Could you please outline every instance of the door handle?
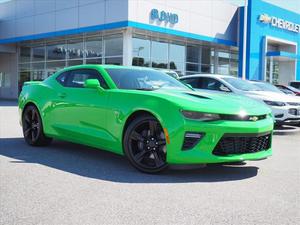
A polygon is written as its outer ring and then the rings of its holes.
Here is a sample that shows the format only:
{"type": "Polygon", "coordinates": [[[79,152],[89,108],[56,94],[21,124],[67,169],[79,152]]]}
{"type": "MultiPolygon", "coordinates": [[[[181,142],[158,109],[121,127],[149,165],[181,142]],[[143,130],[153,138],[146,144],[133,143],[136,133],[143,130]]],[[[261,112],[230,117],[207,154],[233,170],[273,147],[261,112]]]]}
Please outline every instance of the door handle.
{"type": "Polygon", "coordinates": [[[57,95],[61,98],[64,98],[68,95],[65,93],[60,93],[57,95]]]}

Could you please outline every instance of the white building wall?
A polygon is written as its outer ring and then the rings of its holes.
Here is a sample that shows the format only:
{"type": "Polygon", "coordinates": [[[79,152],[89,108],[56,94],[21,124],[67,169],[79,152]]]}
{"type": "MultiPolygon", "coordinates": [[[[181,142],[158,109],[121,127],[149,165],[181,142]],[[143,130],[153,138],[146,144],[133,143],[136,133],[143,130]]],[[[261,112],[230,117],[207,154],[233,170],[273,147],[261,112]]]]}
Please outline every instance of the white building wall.
{"type": "Polygon", "coordinates": [[[129,0],[129,21],[132,21],[172,29],[205,36],[227,40],[237,41],[237,27],[238,23],[237,12],[237,6],[229,4],[223,1],[215,0],[201,0],[197,1],[193,0],[129,0]],[[160,11],[164,10],[166,12],[175,13],[178,15],[179,19],[178,23],[174,25],[167,23],[155,21],[151,21],[150,16],[151,9],[156,9],[160,11]]]}
{"type": "Polygon", "coordinates": [[[123,21],[131,21],[163,27],[200,35],[234,41],[237,41],[237,7],[220,0],[120,0],[12,0],[0,4],[0,39],[4,39],[67,30],[123,21]],[[150,20],[150,11],[154,8],[178,14],[179,18],[179,22],[174,25],[162,23],[158,23],[150,20]]]}
{"type": "Polygon", "coordinates": [[[11,1],[0,3],[0,39],[4,39],[32,35],[80,28],[122,21],[126,21],[128,18],[128,2],[125,0],[11,0],[11,1]]]}

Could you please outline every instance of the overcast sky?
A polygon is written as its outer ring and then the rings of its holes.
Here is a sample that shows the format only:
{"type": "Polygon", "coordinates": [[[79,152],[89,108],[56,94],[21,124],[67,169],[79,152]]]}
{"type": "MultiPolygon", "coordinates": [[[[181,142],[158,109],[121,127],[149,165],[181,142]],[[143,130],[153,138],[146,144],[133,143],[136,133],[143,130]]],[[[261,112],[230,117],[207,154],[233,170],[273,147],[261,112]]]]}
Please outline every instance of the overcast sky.
{"type": "MultiPolygon", "coordinates": [[[[277,5],[281,7],[295,12],[300,13],[300,0],[263,0],[266,2],[273,3],[271,4],[277,5]]],[[[225,0],[223,1],[228,1],[234,3],[232,4],[240,5],[244,5],[245,0],[225,0]]]]}
{"type": "MultiPolygon", "coordinates": [[[[300,0],[263,0],[271,3],[295,12],[300,13],[300,0]]],[[[222,1],[227,1],[237,5],[244,5],[245,0],[224,0],[222,1]]],[[[11,0],[0,0],[0,4],[2,2],[10,1],[11,0]]],[[[200,0],[194,0],[197,1],[202,1],[200,0]]],[[[168,0],[171,1],[173,0],[168,0]]]]}

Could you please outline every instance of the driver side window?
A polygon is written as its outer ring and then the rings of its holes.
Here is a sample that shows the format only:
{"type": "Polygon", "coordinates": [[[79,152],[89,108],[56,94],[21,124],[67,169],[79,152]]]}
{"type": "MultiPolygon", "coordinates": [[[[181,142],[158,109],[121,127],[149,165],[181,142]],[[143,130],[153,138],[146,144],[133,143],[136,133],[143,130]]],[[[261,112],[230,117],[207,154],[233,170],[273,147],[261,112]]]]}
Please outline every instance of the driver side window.
{"type": "Polygon", "coordinates": [[[85,81],[88,79],[95,79],[99,80],[99,82],[102,88],[107,89],[108,89],[108,86],[104,79],[96,70],[92,69],[80,69],[76,70],[73,70],[65,72],[58,76],[57,79],[58,82],[65,87],[79,88],[83,88],[84,86],[85,81]]]}

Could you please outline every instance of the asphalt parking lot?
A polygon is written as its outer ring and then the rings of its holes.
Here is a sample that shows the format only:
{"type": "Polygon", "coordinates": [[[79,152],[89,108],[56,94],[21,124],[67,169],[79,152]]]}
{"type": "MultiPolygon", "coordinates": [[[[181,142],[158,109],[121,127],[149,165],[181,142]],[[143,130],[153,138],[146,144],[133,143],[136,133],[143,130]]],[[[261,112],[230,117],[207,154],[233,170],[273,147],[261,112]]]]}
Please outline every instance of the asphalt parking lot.
{"type": "Polygon", "coordinates": [[[273,141],[273,156],[267,160],[247,162],[243,165],[212,165],[207,167],[190,170],[179,170],[171,169],[159,175],[149,175],[140,173],[133,169],[123,157],[83,146],[60,141],[56,141],[48,147],[40,148],[30,147],[24,143],[20,127],[18,123],[18,112],[14,102],[1,102],[0,107],[0,225],[13,224],[82,224],[202,224],[279,224],[300,224],[300,133],[295,133],[275,135],[273,141]]]}

